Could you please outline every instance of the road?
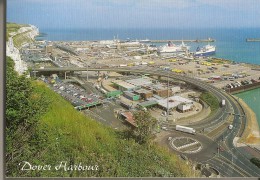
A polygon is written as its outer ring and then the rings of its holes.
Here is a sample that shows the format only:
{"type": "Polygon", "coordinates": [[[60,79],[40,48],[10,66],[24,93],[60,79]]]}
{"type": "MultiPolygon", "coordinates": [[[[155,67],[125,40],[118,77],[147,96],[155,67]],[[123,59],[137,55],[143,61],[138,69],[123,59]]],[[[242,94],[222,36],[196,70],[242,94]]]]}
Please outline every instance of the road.
{"type": "Polygon", "coordinates": [[[234,114],[233,127],[232,132],[228,133],[228,129],[214,141],[217,143],[219,143],[225,135],[224,143],[227,151],[221,152],[219,156],[215,159],[211,159],[210,162],[213,167],[220,170],[222,174],[229,177],[238,176],[256,177],[260,177],[260,170],[254,165],[234,146],[233,142],[234,138],[240,136],[244,130],[246,123],[246,118],[244,113],[238,103],[229,95],[225,92],[211,85],[194,78],[182,75],[167,71],[157,68],[138,68],[134,67],[130,68],[118,68],[120,67],[112,68],[82,68],[74,67],[70,68],[55,68],[35,69],[35,71],[40,72],[55,72],[62,71],[60,72],[73,71],[107,71],[139,73],[141,74],[149,72],[150,75],[169,77],[169,78],[178,80],[183,81],[201,89],[211,92],[215,95],[219,102],[224,99],[226,101],[226,105],[218,110],[214,115],[207,118],[197,123],[192,125],[196,130],[212,130],[224,121],[228,116],[230,112],[234,114]],[[219,161],[224,164],[220,167],[219,161]],[[224,170],[228,169],[228,171],[224,170]]]}

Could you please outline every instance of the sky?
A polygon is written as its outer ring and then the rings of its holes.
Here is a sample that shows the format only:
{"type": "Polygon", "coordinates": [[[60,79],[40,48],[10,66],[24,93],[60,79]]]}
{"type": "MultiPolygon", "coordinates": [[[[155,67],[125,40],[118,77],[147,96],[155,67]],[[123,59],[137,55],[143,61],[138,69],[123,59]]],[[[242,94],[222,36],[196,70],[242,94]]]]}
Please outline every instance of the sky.
{"type": "Polygon", "coordinates": [[[7,0],[7,22],[12,22],[35,25],[40,28],[51,28],[55,29],[62,28],[149,28],[214,28],[218,27],[231,28],[256,27],[260,27],[260,0],[7,0]]]}

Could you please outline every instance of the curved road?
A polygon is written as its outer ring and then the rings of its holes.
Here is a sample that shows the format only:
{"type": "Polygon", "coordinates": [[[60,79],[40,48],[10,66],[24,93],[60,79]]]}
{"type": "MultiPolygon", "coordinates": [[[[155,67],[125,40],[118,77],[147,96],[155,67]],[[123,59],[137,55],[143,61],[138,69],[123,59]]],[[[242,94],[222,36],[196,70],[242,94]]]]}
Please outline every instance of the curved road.
{"type": "Polygon", "coordinates": [[[224,99],[226,101],[226,105],[218,110],[214,115],[203,120],[191,126],[199,130],[206,129],[210,130],[217,126],[221,123],[228,117],[228,113],[234,113],[233,128],[231,131],[227,129],[223,134],[216,139],[216,143],[223,143],[228,150],[228,151],[221,152],[207,162],[214,167],[219,170],[222,175],[231,177],[235,176],[260,177],[260,170],[254,165],[234,146],[233,141],[235,138],[240,136],[244,130],[246,122],[246,118],[244,113],[239,106],[239,104],[229,95],[225,92],[211,85],[194,78],[177,74],[172,72],[167,71],[157,68],[134,68],[136,67],[128,68],[80,68],[75,67],[71,68],[55,68],[35,69],[36,72],[57,72],[80,71],[111,71],[118,72],[141,73],[139,74],[148,73],[152,75],[168,77],[172,79],[176,79],[188,83],[206,91],[208,91],[214,94],[220,102],[224,99]]]}

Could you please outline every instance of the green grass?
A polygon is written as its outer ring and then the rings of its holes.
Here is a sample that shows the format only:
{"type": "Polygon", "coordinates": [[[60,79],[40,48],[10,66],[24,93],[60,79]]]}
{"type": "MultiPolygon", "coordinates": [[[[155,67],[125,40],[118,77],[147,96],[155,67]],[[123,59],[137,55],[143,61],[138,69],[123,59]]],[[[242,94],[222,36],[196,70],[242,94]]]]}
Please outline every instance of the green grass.
{"type": "Polygon", "coordinates": [[[16,35],[13,37],[13,42],[15,47],[19,48],[21,47],[23,43],[27,43],[32,42],[34,41],[26,35],[29,31],[30,33],[30,30],[16,35]]]}
{"type": "Polygon", "coordinates": [[[210,106],[211,110],[211,114],[215,113],[219,107],[219,102],[217,98],[212,94],[208,92],[205,92],[201,94],[200,98],[210,106]]]}
{"type": "Polygon", "coordinates": [[[7,42],[10,36],[10,33],[15,32],[17,32],[20,28],[24,26],[24,25],[13,23],[11,23],[7,22],[6,25],[6,36],[7,40],[6,38],[7,42]]]}
{"type": "Polygon", "coordinates": [[[38,92],[44,92],[50,101],[48,112],[41,118],[39,126],[39,131],[42,131],[45,136],[48,147],[43,147],[35,157],[32,157],[31,162],[35,162],[43,164],[50,164],[54,165],[62,161],[72,162],[75,164],[79,163],[99,166],[99,171],[74,171],[71,173],[63,171],[48,171],[36,173],[37,172],[32,172],[22,175],[25,176],[75,176],[83,177],[87,176],[104,177],[140,177],[163,176],[176,176],[180,177],[191,176],[189,167],[182,162],[177,156],[154,144],[146,145],[140,145],[131,139],[127,140],[119,133],[110,128],[103,125],[87,117],[80,112],[76,111],[68,102],[45,86],[42,82],[37,82],[36,85],[38,92]]]}
{"type": "MultiPolygon", "coordinates": [[[[28,42],[32,42],[33,40],[26,36],[27,35],[25,34],[29,31],[22,33],[21,33],[14,36],[13,39],[15,47],[20,48],[22,44],[28,42]]],[[[21,24],[11,23],[7,23],[6,26],[6,38],[7,42],[10,36],[10,33],[17,32],[21,27],[25,27],[29,25],[21,24]]]]}
{"type": "MultiPolygon", "coordinates": [[[[13,169],[9,169],[9,175],[20,177],[67,177],[71,176],[76,177],[139,177],[166,176],[185,177],[192,176],[190,167],[185,164],[175,155],[160,147],[153,143],[149,144],[141,145],[137,143],[132,139],[127,137],[122,133],[105,126],[75,110],[73,106],[59,95],[48,88],[43,82],[32,81],[37,93],[45,95],[49,105],[46,113],[41,116],[36,126],[36,133],[30,132],[33,140],[29,142],[24,142],[26,147],[28,143],[29,148],[25,147],[22,156],[14,156],[19,157],[19,161],[27,161],[35,165],[44,165],[48,164],[52,166],[51,171],[21,171],[17,164],[12,165],[13,169]],[[98,171],[67,171],[61,170],[57,171],[54,167],[62,161],[66,161],[69,164],[95,165],[99,166],[98,171]]],[[[9,32],[15,32],[24,25],[19,25],[11,23],[7,23],[7,37],[9,32]]],[[[19,46],[24,42],[30,42],[30,40],[25,38],[22,33],[20,36],[14,37],[14,43],[19,46]]]]}

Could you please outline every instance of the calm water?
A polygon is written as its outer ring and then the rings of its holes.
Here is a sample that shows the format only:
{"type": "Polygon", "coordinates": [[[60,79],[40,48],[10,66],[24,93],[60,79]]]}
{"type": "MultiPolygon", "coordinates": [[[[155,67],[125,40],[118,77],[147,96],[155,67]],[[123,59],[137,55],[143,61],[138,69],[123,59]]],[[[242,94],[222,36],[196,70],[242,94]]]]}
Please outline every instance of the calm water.
{"type": "Polygon", "coordinates": [[[242,93],[236,94],[236,96],[244,100],[255,113],[257,117],[259,128],[260,126],[260,88],[256,89],[248,91],[242,93]]]}
{"type": "MultiPolygon", "coordinates": [[[[94,40],[110,40],[118,36],[119,39],[125,39],[130,38],[131,40],[140,39],[201,39],[205,39],[209,37],[216,39],[216,42],[212,43],[212,44],[216,45],[217,49],[216,57],[224,58],[232,60],[239,62],[245,62],[257,64],[260,64],[260,42],[246,42],[246,38],[260,38],[260,28],[227,29],[70,29],[72,28],[64,29],[46,29],[42,28],[40,31],[47,34],[43,39],[54,41],[67,41],[94,40]]],[[[197,46],[202,46],[206,43],[190,43],[193,49],[190,50],[195,50],[197,46]]]]}

